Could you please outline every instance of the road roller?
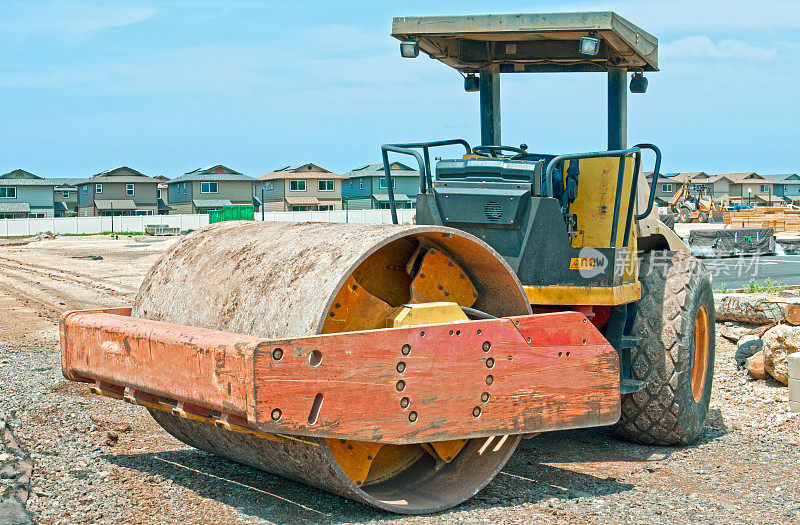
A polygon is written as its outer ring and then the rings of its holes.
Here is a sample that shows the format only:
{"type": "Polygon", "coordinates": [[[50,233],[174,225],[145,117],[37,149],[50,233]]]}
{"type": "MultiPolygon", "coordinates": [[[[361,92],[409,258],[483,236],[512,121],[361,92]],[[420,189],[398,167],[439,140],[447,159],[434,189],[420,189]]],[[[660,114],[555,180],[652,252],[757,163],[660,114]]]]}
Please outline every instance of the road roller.
{"type": "Polygon", "coordinates": [[[141,406],[169,433],[188,445],[394,513],[419,514],[449,509],[473,496],[502,469],[521,439],[556,430],[609,426],[623,439],[645,444],[680,445],[694,441],[704,428],[711,393],[714,357],[714,308],[709,275],[672,230],[659,221],[653,191],[660,175],[661,151],[653,144],[626,145],[627,91],[645,92],[646,72],[657,71],[657,39],[615,13],[583,13],[394,18],[392,32],[406,58],[428,55],[463,74],[465,90],[479,92],[481,145],[473,147],[464,139],[384,145],[381,149],[393,225],[225,221],[194,231],[172,246],[148,273],[133,303],[116,309],[65,312],[61,320],[62,369],[67,379],[87,383],[92,392],[141,406]],[[608,149],[576,154],[535,153],[532,148],[500,143],[499,76],[541,72],[601,72],[608,76],[608,149]],[[414,224],[399,224],[390,163],[403,157],[420,169],[414,224]],[[654,162],[653,186],[649,188],[642,169],[646,159],[654,162]],[[451,158],[432,157],[435,148],[464,149],[451,158]]]}

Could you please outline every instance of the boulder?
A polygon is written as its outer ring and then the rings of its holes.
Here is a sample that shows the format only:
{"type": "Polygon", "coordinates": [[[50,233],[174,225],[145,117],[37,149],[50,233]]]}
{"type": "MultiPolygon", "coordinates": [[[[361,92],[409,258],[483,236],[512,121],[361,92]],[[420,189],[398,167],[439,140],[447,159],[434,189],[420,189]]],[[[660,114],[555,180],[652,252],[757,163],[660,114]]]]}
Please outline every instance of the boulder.
{"type": "Polygon", "coordinates": [[[738,342],[734,358],[735,357],[736,365],[740,367],[745,366],[747,359],[764,348],[761,339],[756,335],[751,334],[742,336],[738,342]]]}
{"type": "Polygon", "coordinates": [[[800,327],[784,324],[780,324],[764,332],[766,333],[762,336],[765,368],[769,374],[784,385],[788,385],[789,378],[788,361],[788,356],[796,352],[800,351],[800,327]]]}
{"type": "Polygon", "coordinates": [[[765,368],[764,361],[764,351],[760,351],[746,359],[746,365],[749,375],[755,379],[766,379],[768,375],[765,368]]]}
{"type": "Polygon", "coordinates": [[[736,326],[731,323],[727,322],[717,326],[716,333],[722,337],[734,343],[738,342],[744,335],[751,331],[750,329],[742,326],[736,326]]]}

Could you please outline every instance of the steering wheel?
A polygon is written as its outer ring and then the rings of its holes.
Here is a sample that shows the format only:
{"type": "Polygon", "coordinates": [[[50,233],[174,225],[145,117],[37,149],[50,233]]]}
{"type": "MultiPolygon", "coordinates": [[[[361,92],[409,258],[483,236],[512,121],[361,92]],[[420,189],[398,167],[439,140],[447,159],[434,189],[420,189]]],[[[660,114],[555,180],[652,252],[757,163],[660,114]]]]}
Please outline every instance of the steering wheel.
{"type": "Polygon", "coordinates": [[[475,147],[472,149],[473,153],[484,156],[488,156],[493,158],[497,158],[520,159],[527,155],[526,147],[519,148],[515,147],[498,145],[481,145],[475,147]],[[504,155],[500,153],[504,151],[509,151],[515,153],[512,155],[504,155]]]}

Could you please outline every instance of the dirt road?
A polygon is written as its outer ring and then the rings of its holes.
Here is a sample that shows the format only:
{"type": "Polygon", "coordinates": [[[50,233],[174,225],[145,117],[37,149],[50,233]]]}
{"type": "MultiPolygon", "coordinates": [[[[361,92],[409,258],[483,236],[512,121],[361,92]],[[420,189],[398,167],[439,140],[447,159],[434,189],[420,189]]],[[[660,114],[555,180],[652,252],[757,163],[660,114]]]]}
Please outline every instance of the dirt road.
{"type": "Polygon", "coordinates": [[[154,423],[144,409],[91,395],[86,386],[64,382],[60,372],[57,319],[62,310],[130,304],[147,269],[174,240],[131,238],[74,237],[40,241],[21,246],[0,246],[0,418],[12,428],[21,447],[29,454],[34,466],[28,492],[27,512],[41,523],[350,523],[354,522],[437,523],[800,523],[800,419],[788,411],[786,389],[773,382],[751,382],[733,364],[731,343],[719,340],[711,416],[700,440],[689,448],[650,447],[618,442],[607,428],[546,434],[524,441],[508,464],[490,485],[469,502],[453,510],[429,517],[398,517],[191,449],[170,437],[154,423]]]}

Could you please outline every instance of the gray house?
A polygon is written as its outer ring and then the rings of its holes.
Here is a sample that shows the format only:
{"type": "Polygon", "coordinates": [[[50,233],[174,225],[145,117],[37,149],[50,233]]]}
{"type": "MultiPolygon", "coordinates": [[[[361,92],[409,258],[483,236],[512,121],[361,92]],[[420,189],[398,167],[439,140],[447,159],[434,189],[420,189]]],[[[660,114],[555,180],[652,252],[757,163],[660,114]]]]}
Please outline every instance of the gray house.
{"type": "Polygon", "coordinates": [[[78,189],[75,185],[83,179],[71,178],[60,178],[56,179],[49,179],[55,183],[53,199],[54,199],[54,217],[68,217],[77,215],[78,201],[78,189]]]}
{"type": "Polygon", "coordinates": [[[17,169],[0,176],[0,218],[54,217],[54,188],[57,180],[43,178],[21,169],[17,169]]]}
{"type": "MultiPolygon", "coordinates": [[[[370,164],[351,171],[344,175],[349,179],[343,183],[342,192],[342,198],[348,209],[386,209],[390,207],[388,195],[388,190],[384,172],[383,164],[370,164]]],[[[420,181],[419,172],[399,162],[395,162],[390,165],[390,171],[393,183],[393,192],[397,208],[413,208],[419,191],[420,181]]]]}
{"type": "Polygon", "coordinates": [[[179,214],[186,214],[207,213],[211,210],[221,209],[224,205],[255,205],[253,194],[253,185],[256,179],[221,165],[217,165],[195,170],[174,179],[165,182],[167,189],[167,204],[179,214]]]}
{"type": "Polygon", "coordinates": [[[76,184],[78,197],[78,216],[121,215],[149,215],[156,214],[158,209],[157,188],[159,181],[126,166],[123,166],[102,172],[88,179],[82,180],[76,184]]]}

